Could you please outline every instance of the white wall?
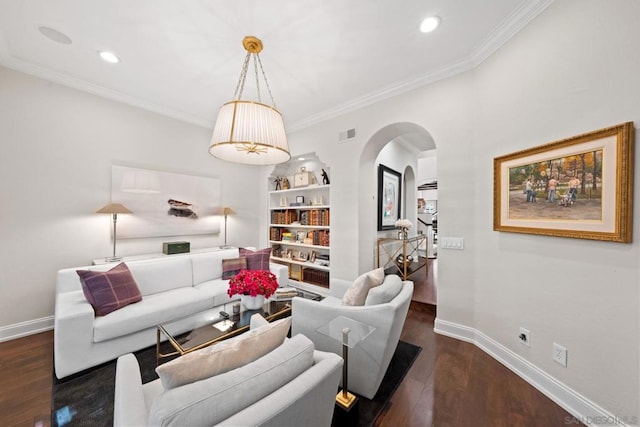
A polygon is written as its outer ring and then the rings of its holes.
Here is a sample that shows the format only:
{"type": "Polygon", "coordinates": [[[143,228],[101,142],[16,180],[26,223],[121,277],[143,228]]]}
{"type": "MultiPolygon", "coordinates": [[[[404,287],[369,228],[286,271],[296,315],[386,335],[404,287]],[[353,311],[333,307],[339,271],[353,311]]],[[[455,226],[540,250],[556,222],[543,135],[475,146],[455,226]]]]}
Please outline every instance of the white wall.
{"type": "MultiPolygon", "coordinates": [[[[623,244],[494,232],[492,228],[492,163],[493,157],[626,121],[640,122],[640,57],[638,53],[640,1],[564,0],[553,4],[476,70],[430,85],[291,134],[289,140],[293,155],[314,152],[332,168],[332,277],[354,278],[367,267],[373,251],[371,234],[360,232],[358,223],[374,218],[373,180],[375,164],[368,142],[381,130],[398,123],[412,123],[430,133],[438,148],[439,235],[465,237],[465,251],[438,251],[438,319],[477,330],[602,408],[620,416],[639,415],[640,275],[639,209],[635,211],[634,243],[623,244]],[[551,343],[556,340],[570,350],[567,369],[551,362],[551,343]],[[531,330],[531,349],[519,344],[516,338],[519,325],[531,330]],[[359,130],[356,140],[338,145],[338,132],[355,127],[359,130]]],[[[249,243],[257,234],[261,247],[266,241],[266,172],[217,162],[205,153],[210,132],[0,68],[0,210],[0,326],[52,315],[54,274],[58,268],[85,263],[110,252],[107,218],[91,213],[108,201],[110,165],[114,161],[222,177],[224,202],[241,213],[230,219],[230,235],[249,243]]],[[[159,241],[122,243],[121,254],[158,251],[159,241]]],[[[219,237],[198,240],[201,245],[219,244],[219,237]]]]}
{"type": "MultiPolygon", "coordinates": [[[[464,251],[439,250],[438,319],[478,331],[504,350],[520,356],[523,360],[569,387],[575,395],[618,416],[639,416],[640,258],[637,226],[632,244],[611,243],[496,232],[492,230],[493,157],[627,121],[640,122],[640,57],[638,53],[640,2],[628,0],[603,3],[597,0],[567,0],[556,2],[477,69],[291,134],[291,147],[302,152],[315,150],[332,169],[332,269],[333,277],[354,278],[368,267],[366,262],[373,250],[368,233],[357,230],[359,221],[369,221],[375,212],[363,208],[372,194],[358,195],[360,181],[374,175],[373,166],[358,176],[355,162],[367,149],[367,143],[377,131],[397,122],[416,123],[432,135],[438,150],[439,236],[464,237],[464,251]],[[557,342],[568,348],[569,364],[565,369],[551,361],[552,343],[557,342]],[[358,140],[337,145],[338,131],[353,127],[358,128],[358,140]],[[531,330],[531,348],[523,346],[516,339],[520,325],[531,330]]],[[[637,208],[633,218],[638,226],[639,215],[637,208]]]]}
{"type": "MultiPolygon", "coordinates": [[[[233,207],[238,214],[229,218],[229,244],[258,246],[260,230],[258,226],[259,210],[255,208],[261,189],[255,184],[261,169],[217,161],[208,154],[210,130],[173,120],[0,67],[0,207],[0,338],[10,336],[16,324],[47,318],[53,314],[55,274],[58,269],[89,264],[91,260],[109,255],[112,251],[110,217],[93,213],[110,201],[111,163],[121,163],[160,170],[221,178],[223,204],[233,207]]],[[[118,240],[118,255],[162,252],[162,241],[187,240],[196,248],[222,244],[223,234],[212,236],[178,236],[150,239],[118,240]]]]}

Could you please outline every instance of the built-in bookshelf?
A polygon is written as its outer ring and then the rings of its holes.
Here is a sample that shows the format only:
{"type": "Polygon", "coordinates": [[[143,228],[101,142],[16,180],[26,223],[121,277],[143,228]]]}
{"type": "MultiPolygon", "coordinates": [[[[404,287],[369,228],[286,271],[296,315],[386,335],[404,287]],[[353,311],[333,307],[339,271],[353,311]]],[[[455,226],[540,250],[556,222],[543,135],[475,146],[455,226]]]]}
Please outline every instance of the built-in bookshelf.
{"type": "Polygon", "coordinates": [[[316,285],[325,288],[329,288],[330,266],[330,184],[322,183],[322,170],[328,176],[328,168],[315,160],[312,161],[293,160],[276,168],[270,178],[269,205],[269,243],[272,249],[271,261],[288,265],[290,281],[294,284],[316,285]],[[290,188],[282,188],[285,176],[290,188]],[[299,174],[306,174],[303,180],[299,174]]]}

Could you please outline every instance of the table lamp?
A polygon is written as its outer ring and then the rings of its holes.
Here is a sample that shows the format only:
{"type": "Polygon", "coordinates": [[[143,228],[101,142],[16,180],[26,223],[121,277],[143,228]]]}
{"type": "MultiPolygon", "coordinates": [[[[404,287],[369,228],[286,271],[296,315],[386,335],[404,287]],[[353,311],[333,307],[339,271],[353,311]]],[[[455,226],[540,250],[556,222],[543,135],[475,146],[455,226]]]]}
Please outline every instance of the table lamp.
{"type": "Polygon", "coordinates": [[[112,214],[113,222],[113,252],[112,257],[107,257],[104,259],[108,262],[120,261],[122,258],[116,256],[116,234],[117,214],[123,214],[132,213],[131,211],[121,204],[117,203],[110,203],[95,212],[100,213],[112,214]]]}

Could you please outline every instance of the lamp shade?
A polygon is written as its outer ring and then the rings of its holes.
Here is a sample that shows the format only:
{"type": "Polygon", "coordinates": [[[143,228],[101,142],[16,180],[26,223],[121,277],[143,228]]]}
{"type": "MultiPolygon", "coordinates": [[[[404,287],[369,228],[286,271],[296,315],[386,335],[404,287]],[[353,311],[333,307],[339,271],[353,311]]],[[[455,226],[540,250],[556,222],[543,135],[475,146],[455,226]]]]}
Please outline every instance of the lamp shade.
{"type": "Polygon", "coordinates": [[[232,209],[233,208],[228,207],[224,207],[223,210],[223,214],[226,215],[233,215],[237,213],[232,209]]]}
{"type": "Polygon", "coordinates": [[[95,212],[97,213],[116,214],[121,214],[132,213],[131,211],[121,204],[119,203],[111,203],[106,205],[102,208],[95,212]]]}
{"type": "Polygon", "coordinates": [[[219,110],[209,149],[210,154],[217,158],[232,162],[256,165],[268,165],[281,163],[290,160],[290,155],[282,116],[278,110],[273,107],[257,102],[237,100],[224,104],[219,110]]]}
{"type": "Polygon", "coordinates": [[[225,216],[229,215],[233,215],[237,213],[230,207],[220,207],[216,212],[216,214],[221,215],[225,215],[225,216]]]}

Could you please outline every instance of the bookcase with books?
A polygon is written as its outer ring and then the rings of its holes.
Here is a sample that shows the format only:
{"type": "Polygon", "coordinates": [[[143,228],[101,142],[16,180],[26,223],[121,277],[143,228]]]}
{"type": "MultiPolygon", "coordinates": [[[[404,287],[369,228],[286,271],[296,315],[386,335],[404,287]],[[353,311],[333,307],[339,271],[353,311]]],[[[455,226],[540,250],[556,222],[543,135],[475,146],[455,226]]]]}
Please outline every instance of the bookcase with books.
{"type": "Polygon", "coordinates": [[[289,269],[289,276],[293,285],[311,285],[329,289],[330,265],[330,199],[329,168],[323,164],[312,154],[276,166],[270,178],[269,205],[269,243],[272,248],[271,261],[287,265],[289,269]]]}

